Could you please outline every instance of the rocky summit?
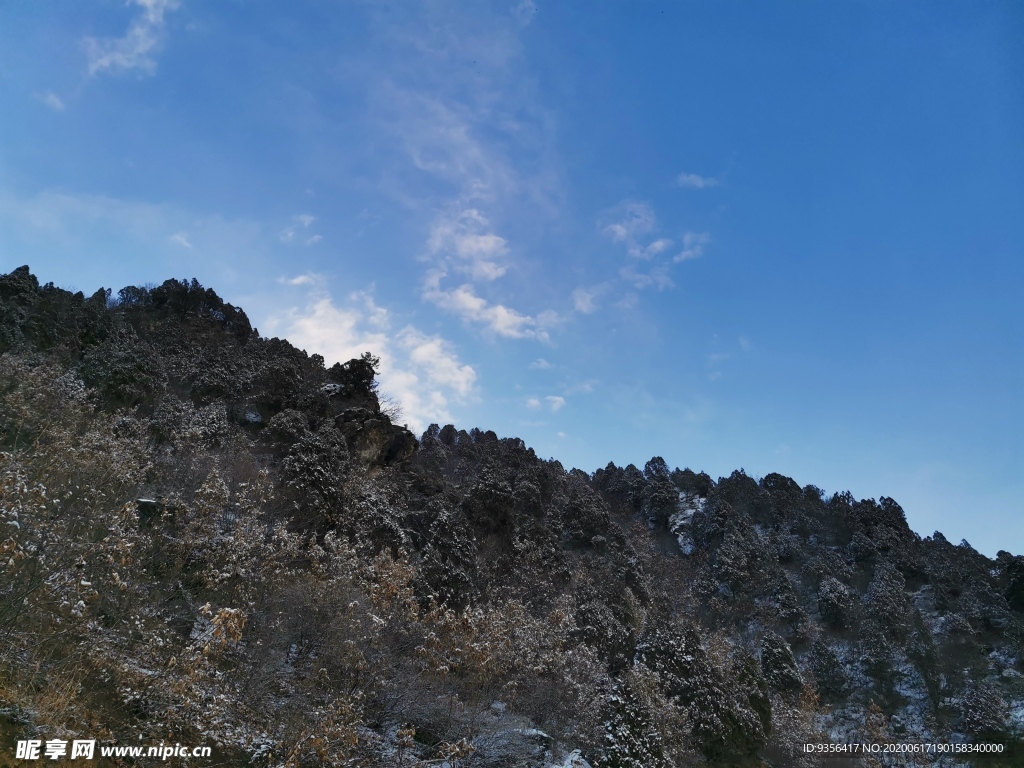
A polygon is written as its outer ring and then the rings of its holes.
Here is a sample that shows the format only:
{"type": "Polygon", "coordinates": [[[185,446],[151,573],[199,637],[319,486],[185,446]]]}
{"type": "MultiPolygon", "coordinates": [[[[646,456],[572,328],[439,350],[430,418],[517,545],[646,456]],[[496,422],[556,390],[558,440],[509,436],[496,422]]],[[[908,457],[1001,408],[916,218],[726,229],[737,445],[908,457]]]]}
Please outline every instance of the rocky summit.
{"type": "MultiPolygon", "coordinates": [[[[243,313],[194,280],[84,295],[43,284],[25,266],[0,277],[0,727],[3,765],[13,761],[18,740],[93,739],[99,744],[208,744],[219,766],[445,766],[449,768],[651,768],[685,766],[1024,765],[1024,557],[1001,551],[994,560],[937,532],[924,538],[909,528],[898,502],[824,493],[777,474],[717,478],[652,457],[643,468],[610,464],[591,473],[539,458],[523,441],[485,430],[433,425],[416,438],[378,398],[373,354],[332,366],[280,339],[263,338],[243,313]]],[[[127,758],[106,756],[95,764],[130,764],[127,758]]]]}

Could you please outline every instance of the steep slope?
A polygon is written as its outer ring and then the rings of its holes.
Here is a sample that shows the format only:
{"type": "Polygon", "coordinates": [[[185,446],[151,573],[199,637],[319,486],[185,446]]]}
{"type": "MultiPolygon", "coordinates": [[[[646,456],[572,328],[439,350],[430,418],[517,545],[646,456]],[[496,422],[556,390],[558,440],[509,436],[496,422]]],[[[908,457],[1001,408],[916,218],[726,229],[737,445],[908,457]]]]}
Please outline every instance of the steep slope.
{"type": "MultiPolygon", "coordinates": [[[[1005,752],[985,765],[1018,764],[1023,716],[1024,558],[1001,552],[995,561],[937,534],[923,539],[910,530],[896,501],[833,496],[775,474],[756,480],[739,471],[718,480],[653,459],[642,469],[609,465],[591,475],[540,459],[519,439],[432,425],[418,441],[380,410],[372,355],[330,367],[281,340],[260,338],[244,314],[192,280],[85,296],[41,285],[26,266],[0,278],[0,420],[4,581],[0,587],[0,632],[13,640],[0,648],[0,728],[8,746],[23,738],[98,738],[103,743],[212,743],[220,765],[534,766],[826,765],[800,747],[813,742],[999,743],[1005,752]]],[[[972,755],[963,752],[867,756],[844,765],[970,764],[972,755]]]]}

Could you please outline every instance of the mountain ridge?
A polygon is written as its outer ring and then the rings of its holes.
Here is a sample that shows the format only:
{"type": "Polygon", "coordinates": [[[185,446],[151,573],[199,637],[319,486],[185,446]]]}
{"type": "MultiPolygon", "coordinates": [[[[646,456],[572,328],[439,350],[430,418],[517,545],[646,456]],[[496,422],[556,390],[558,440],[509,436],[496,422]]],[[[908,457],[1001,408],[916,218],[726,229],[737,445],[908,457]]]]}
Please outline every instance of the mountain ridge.
{"type": "MultiPolygon", "coordinates": [[[[0,278],[0,345],[5,509],[11,585],[0,593],[0,620],[18,641],[3,657],[1,731],[28,734],[100,723],[108,738],[207,735],[230,764],[299,765],[508,765],[512,766],[825,765],[828,757],[800,752],[802,743],[870,741],[1004,744],[1003,760],[1015,760],[1024,725],[1024,558],[1001,551],[996,559],[911,530],[897,502],[830,495],[775,473],[756,480],[740,470],[718,479],[653,458],[644,467],[608,465],[592,474],[541,459],[519,439],[431,424],[419,440],[380,409],[372,354],[333,367],[279,339],[262,339],[243,313],[194,280],[83,295],[44,285],[24,266],[0,278]],[[54,704],[39,692],[57,682],[91,692],[54,704]],[[39,681],[21,669],[35,646],[47,649],[39,681]],[[67,556],[45,555],[55,538],[69,543],[67,556]],[[23,593],[38,613],[16,607],[23,593]]],[[[892,757],[922,764],[970,764],[948,753],[892,757]]],[[[870,755],[861,764],[898,764],[870,755]]]]}

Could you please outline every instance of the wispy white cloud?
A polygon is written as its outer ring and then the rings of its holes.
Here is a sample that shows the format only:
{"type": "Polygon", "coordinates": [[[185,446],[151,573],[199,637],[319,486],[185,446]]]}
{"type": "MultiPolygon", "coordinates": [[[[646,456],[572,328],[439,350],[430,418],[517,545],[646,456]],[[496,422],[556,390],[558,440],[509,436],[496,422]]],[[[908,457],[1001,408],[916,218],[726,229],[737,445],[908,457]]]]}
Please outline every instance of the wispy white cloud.
{"type": "Polygon", "coordinates": [[[551,412],[556,412],[563,408],[566,404],[566,400],[563,396],[549,395],[542,399],[538,397],[534,396],[527,398],[526,403],[527,408],[533,410],[539,410],[545,403],[551,412]]]}
{"type": "Polygon", "coordinates": [[[565,390],[566,394],[589,393],[593,392],[594,385],[594,381],[588,380],[572,385],[565,390]]]}
{"type": "Polygon", "coordinates": [[[493,302],[479,295],[476,283],[493,283],[504,275],[508,269],[503,262],[508,252],[507,241],[490,230],[488,219],[475,208],[465,208],[455,216],[440,217],[435,223],[427,243],[429,256],[433,263],[424,280],[422,297],[439,308],[457,316],[466,323],[482,327],[485,332],[506,338],[549,340],[549,330],[558,320],[557,314],[549,309],[532,316],[499,302],[493,302]],[[442,286],[450,270],[461,273],[470,280],[455,287],[442,286]]]}
{"type": "Polygon", "coordinates": [[[683,250],[672,259],[675,263],[700,257],[704,253],[704,248],[711,240],[709,233],[705,232],[698,233],[689,231],[684,234],[683,241],[683,250]]]}
{"type": "Polygon", "coordinates": [[[545,397],[545,400],[548,404],[552,412],[556,412],[563,408],[566,404],[565,398],[560,396],[550,395],[545,397]]]}
{"type": "Polygon", "coordinates": [[[471,394],[477,377],[475,370],[469,365],[460,364],[450,342],[436,335],[427,335],[410,325],[402,329],[396,336],[397,343],[408,355],[409,360],[423,373],[429,384],[449,388],[462,398],[471,394]]]}
{"type": "Polygon", "coordinates": [[[670,238],[657,238],[645,244],[643,241],[657,229],[657,221],[654,211],[650,205],[644,202],[626,200],[616,206],[605,218],[612,220],[602,226],[602,233],[614,241],[624,245],[630,257],[639,260],[650,260],[667,250],[674,244],[670,238]]]}
{"type": "Polygon", "coordinates": [[[620,277],[638,290],[654,287],[660,291],[674,286],[675,284],[669,274],[670,264],[664,263],[645,271],[639,271],[635,264],[628,264],[620,270],[620,277]]]}
{"type": "Polygon", "coordinates": [[[623,310],[629,310],[635,308],[639,302],[639,295],[634,291],[627,291],[615,304],[616,307],[623,310]]]}
{"type": "Polygon", "coordinates": [[[88,61],[88,74],[93,75],[106,71],[113,72],[137,70],[150,75],[156,70],[156,62],[153,56],[159,49],[164,37],[165,14],[180,7],[179,0],[128,0],[128,5],[135,5],[141,8],[122,37],[100,38],[86,37],[83,41],[88,61]]]}
{"type": "MultiPolygon", "coordinates": [[[[744,335],[737,338],[735,346],[729,345],[724,349],[709,353],[707,357],[708,379],[713,382],[722,378],[722,368],[723,364],[738,357],[737,351],[745,354],[751,350],[751,343],[744,335]]],[[[712,338],[712,343],[718,346],[723,343],[716,333],[712,338]]]]}
{"type": "Polygon", "coordinates": [[[661,238],[646,246],[643,251],[643,255],[645,258],[649,258],[662,252],[671,246],[673,242],[672,240],[665,238],[661,238]]]}
{"type": "Polygon", "coordinates": [[[38,101],[55,111],[65,111],[65,105],[59,96],[51,91],[33,94],[33,97],[38,101]]]}
{"type": "Polygon", "coordinates": [[[132,280],[137,272],[125,268],[126,261],[119,254],[145,252],[149,261],[147,268],[166,276],[187,269],[218,281],[223,287],[239,277],[237,265],[247,260],[251,270],[267,256],[270,238],[261,222],[245,219],[226,219],[218,214],[185,209],[171,203],[152,203],[106,196],[44,191],[30,197],[14,195],[0,188],[0,252],[17,243],[29,243],[40,252],[50,249],[54,259],[71,258],[55,255],[80,253],[95,249],[100,242],[107,258],[97,260],[93,268],[103,281],[132,280]]]}
{"type": "MultiPolygon", "coordinates": [[[[427,302],[459,317],[469,327],[499,338],[548,340],[555,314],[542,308],[516,306],[507,284],[521,275],[513,236],[508,234],[509,222],[521,230],[554,211],[558,185],[553,129],[523,72],[522,29],[536,11],[532,3],[519,3],[502,14],[482,16],[457,12],[455,5],[420,4],[398,24],[394,14],[378,14],[380,40],[396,51],[382,68],[376,60],[368,91],[369,116],[381,138],[397,151],[394,162],[384,164],[381,186],[414,213],[431,211],[421,258],[427,264],[421,297],[427,302]]],[[[537,294],[515,291],[521,296],[537,294]]]]}
{"type": "Polygon", "coordinates": [[[170,236],[169,241],[190,250],[193,250],[193,246],[189,240],[186,232],[179,232],[170,236]]]}
{"type": "Polygon", "coordinates": [[[412,429],[420,431],[431,422],[452,422],[451,406],[465,401],[474,395],[477,374],[473,367],[461,362],[451,343],[439,336],[425,333],[410,324],[392,332],[392,315],[386,308],[377,305],[369,291],[350,294],[344,303],[339,304],[326,292],[319,276],[307,274],[280,280],[286,284],[311,287],[306,304],[276,313],[267,320],[266,327],[271,333],[283,336],[299,347],[323,355],[328,365],[353,359],[368,350],[381,359],[379,380],[382,389],[399,402],[405,419],[412,429]]]}
{"type": "Polygon", "coordinates": [[[467,208],[454,215],[439,218],[434,224],[427,245],[429,251],[434,258],[444,260],[444,266],[451,265],[455,270],[467,274],[474,280],[493,281],[506,273],[506,267],[499,262],[508,252],[506,240],[490,231],[489,222],[477,208],[467,208]]]}
{"type": "MultiPolygon", "coordinates": [[[[316,221],[315,217],[309,214],[299,214],[292,216],[291,223],[281,231],[279,238],[282,243],[288,243],[293,241],[299,229],[307,229],[316,221]]],[[[320,241],[314,238],[320,237],[314,236],[305,241],[308,246],[320,241]]]]}
{"type": "Polygon", "coordinates": [[[656,224],[656,220],[654,212],[650,205],[643,202],[626,200],[622,202],[612,210],[606,218],[612,219],[602,227],[602,233],[614,241],[625,245],[630,256],[637,258],[644,258],[648,256],[647,247],[640,244],[639,239],[653,231],[656,224]]]}
{"type": "Polygon", "coordinates": [[[325,282],[323,276],[315,273],[306,273],[291,278],[279,277],[277,282],[284,285],[297,286],[304,286],[321,285],[325,282]]]}
{"type": "Polygon", "coordinates": [[[519,185],[517,174],[509,161],[478,137],[477,123],[480,118],[471,104],[448,99],[437,90],[433,92],[421,90],[413,91],[400,87],[392,80],[380,84],[377,98],[387,101],[386,107],[382,106],[387,127],[395,136],[406,157],[417,172],[453,185],[456,194],[449,199],[493,200],[497,197],[515,192],[519,185]]]}
{"type": "Polygon", "coordinates": [[[104,224],[121,229],[127,229],[136,234],[152,235],[158,233],[162,235],[161,239],[169,239],[175,230],[167,228],[167,220],[174,216],[166,207],[153,204],[138,203],[100,195],[77,195],[60,192],[45,191],[32,198],[19,198],[0,191],[0,212],[11,216],[15,222],[38,232],[56,235],[68,235],[72,231],[91,225],[104,224]]]}
{"type": "MultiPolygon", "coordinates": [[[[265,323],[267,330],[288,339],[298,346],[323,355],[330,365],[334,362],[344,362],[357,357],[367,350],[379,355],[389,349],[391,341],[388,335],[387,315],[381,316],[369,294],[351,294],[345,307],[336,305],[332,297],[318,288],[309,293],[307,304],[299,307],[292,307],[271,315],[265,323]]],[[[311,285],[304,275],[284,282],[294,285],[311,285]]]]}
{"type": "MultiPolygon", "coordinates": [[[[655,212],[648,203],[626,199],[605,214],[601,229],[602,233],[613,241],[624,245],[629,256],[635,261],[626,265],[619,270],[619,277],[637,290],[654,287],[659,290],[674,287],[674,282],[670,273],[673,264],[701,256],[711,236],[707,233],[686,232],[682,239],[682,250],[670,259],[662,255],[674,245],[674,240],[664,237],[650,239],[658,228],[655,212]],[[641,269],[636,263],[645,261],[654,263],[650,268],[641,269]]],[[[630,308],[636,304],[637,298],[636,293],[630,293],[617,303],[620,308],[630,308]]],[[[577,309],[584,312],[592,307],[593,303],[585,291],[579,294],[580,304],[577,309]]]]}
{"type": "Polygon", "coordinates": [[[675,178],[675,184],[680,187],[701,189],[719,186],[720,182],[716,178],[703,176],[694,173],[682,172],[675,178]]]}
{"type": "Polygon", "coordinates": [[[558,322],[557,313],[546,311],[535,316],[525,315],[502,304],[490,302],[477,294],[472,284],[465,284],[452,289],[441,289],[440,282],[445,273],[433,272],[428,277],[423,295],[425,299],[442,309],[455,315],[464,321],[480,325],[487,331],[500,337],[549,341],[549,329],[558,322]]]}
{"type": "Polygon", "coordinates": [[[553,368],[553,364],[543,358],[539,358],[530,363],[529,368],[533,370],[547,370],[553,368]]]}
{"type": "Polygon", "coordinates": [[[543,420],[529,420],[523,419],[518,422],[520,426],[530,428],[538,428],[547,426],[547,422],[543,420]]]}
{"type": "Polygon", "coordinates": [[[318,234],[308,238],[305,242],[305,246],[312,246],[317,244],[323,240],[323,236],[318,234]]]}
{"type": "Polygon", "coordinates": [[[518,22],[520,26],[524,27],[530,24],[537,11],[537,5],[531,0],[520,0],[512,9],[511,13],[514,19],[518,22]]]}
{"type": "Polygon", "coordinates": [[[574,290],[571,295],[573,303],[574,309],[581,314],[593,314],[598,308],[597,300],[607,289],[607,285],[601,284],[589,287],[581,287],[574,290]]]}

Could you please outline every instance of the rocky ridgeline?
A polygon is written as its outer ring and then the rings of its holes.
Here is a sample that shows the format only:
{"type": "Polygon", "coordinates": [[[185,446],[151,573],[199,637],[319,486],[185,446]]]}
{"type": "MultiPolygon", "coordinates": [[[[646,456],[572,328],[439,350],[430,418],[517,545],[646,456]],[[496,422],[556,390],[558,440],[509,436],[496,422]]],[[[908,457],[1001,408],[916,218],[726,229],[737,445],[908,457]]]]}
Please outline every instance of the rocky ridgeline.
{"type": "MultiPolygon", "coordinates": [[[[774,473],[757,480],[740,471],[718,479],[653,458],[642,468],[610,465],[591,474],[540,459],[521,440],[434,424],[418,440],[380,409],[372,355],[329,367],[280,339],[263,339],[240,311],[194,281],[83,296],[42,284],[23,267],[0,278],[0,422],[8,584],[0,587],[0,630],[15,640],[0,656],[0,728],[8,745],[28,734],[89,733],[110,741],[212,740],[223,764],[587,768],[705,765],[827,765],[799,748],[812,742],[997,743],[1009,750],[984,765],[1017,765],[1024,722],[1024,558],[1001,551],[994,561],[937,533],[924,539],[910,529],[897,502],[828,494],[774,473]],[[78,690],[71,699],[52,696],[53,690],[78,690]]],[[[970,757],[935,753],[861,758],[861,765],[967,765],[970,757]]]]}

